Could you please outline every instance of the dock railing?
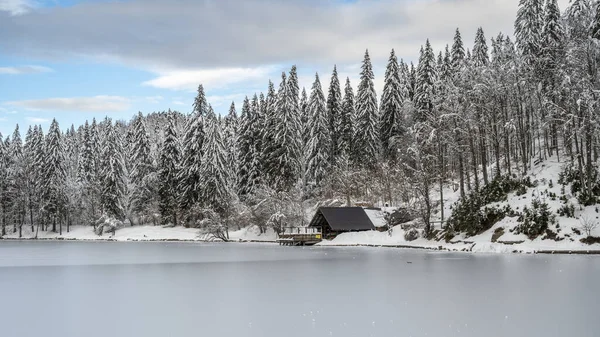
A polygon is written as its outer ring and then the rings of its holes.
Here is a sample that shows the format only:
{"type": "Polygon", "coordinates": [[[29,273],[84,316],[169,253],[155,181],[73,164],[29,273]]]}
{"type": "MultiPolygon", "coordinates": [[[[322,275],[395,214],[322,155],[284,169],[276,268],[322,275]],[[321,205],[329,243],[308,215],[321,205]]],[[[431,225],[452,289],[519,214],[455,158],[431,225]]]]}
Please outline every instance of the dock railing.
{"type": "Polygon", "coordinates": [[[309,245],[317,243],[322,240],[322,229],[319,227],[286,227],[282,229],[277,240],[280,244],[295,245],[309,245]]]}

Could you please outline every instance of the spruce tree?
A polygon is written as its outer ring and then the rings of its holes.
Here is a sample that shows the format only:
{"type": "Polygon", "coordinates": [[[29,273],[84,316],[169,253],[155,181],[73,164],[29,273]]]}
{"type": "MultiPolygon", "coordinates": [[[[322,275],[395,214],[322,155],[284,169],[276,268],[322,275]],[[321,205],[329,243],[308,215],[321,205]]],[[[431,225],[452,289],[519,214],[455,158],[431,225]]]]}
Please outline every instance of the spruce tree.
{"type": "Polygon", "coordinates": [[[348,77],[346,80],[344,95],[341,112],[339,135],[338,141],[340,153],[344,153],[348,158],[352,152],[354,135],[354,123],[356,116],[354,92],[348,77]]]}
{"type": "Polygon", "coordinates": [[[253,166],[258,154],[254,153],[254,137],[255,135],[254,128],[255,117],[251,115],[253,113],[250,107],[250,102],[247,96],[244,100],[241,112],[240,123],[240,127],[238,139],[238,148],[239,150],[237,187],[239,196],[243,198],[253,193],[256,187],[256,178],[254,175],[253,166]]]}
{"type": "Polygon", "coordinates": [[[463,65],[465,57],[465,52],[464,47],[459,29],[457,27],[454,39],[451,54],[451,59],[453,71],[455,73],[459,71],[463,65]]]}
{"type": "Polygon", "coordinates": [[[122,156],[123,152],[122,142],[120,135],[112,124],[111,120],[107,119],[105,125],[105,134],[103,147],[101,168],[102,172],[101,191],[101,202],[103,213],[108,216],[119,220],[123,220],[125,216],[123,201],[126,191],[125,173],[126,174],[124,161],[122,156]]]}
{"type": "Polygon", "coordinates": [[[401,129],[403,122],[401,109],[404,100],[400,76],[400,71],[397,58],[393,49],[392,49],[386,70],[383,92],[381,98],[379,131],[382,147],[383,158],[387,160],[391,159],[395,159],[396,147],[394,143],[401,135],[401,129]]]}
{"type": "Polygon", "coordinates": [[[230,178],[231,179],[230,184],[232,188],[236,185],[237,173],[238,151],[237,145],[238,143],[238,119],[234,101],[232,102],[227,116],[225,117],[224,124],[224,144],[227,155],[227,170],[231,173],[230,178]]]}
{"type": "Polygon", "coordinates": [[[179,181],[178,181],[180,166],[180,147],[175,124],[175,117],[173,113],[168,113],[168,124],[165,133],[165,137],[160,150],[160,156],[158,169],[159,171],[159,188],[158,192],[160,212],[163,224],[170,224],[177,225],[178,221],[178,207],[179,181]]]}
{"type": "Polygon", "coordinates": [[[181,186],[180,206],[184,209],[188,209],[200,202],[200,194],[202,187],[200,183],[200,169],[203,155],[202,150],[204,138],[204,132],[203,119],[206,114],[207,104],[204,92],[203,86],[200,84],[193,106],[194,110],[188,121],[184,137],[181,171],[181,175],[179,179],[181,186]]]}
{"type": "Polygon", "coordinates": [[[488,48],[486,40],[484,35],[483,28],[479,27],[476,34],[475,42],[473,50],[473,63],[475,67],[483,67],[488,65],[489,61],[488,48]]]}
{"type": "Polygon", "coordinates": [[[212,108],[210,105],[206,117],[206,138],[203,150],[204,155],[201,168],[202,198],[205,207],[210,208],[222,216],[226,216],[228,212],[232,197],[231,186],[231,176],[232,172],[228,169],[227,156],[223,139],[223,132],[212,108]]]}
{"type": "Polygon", "coordinates": [[[543,22],[543,4],[542,0],[520,0],[515,23],[515,34],[518,48],[524,60],[527,65],[533,65],[539,56],[540,52],[540,46],[542,34],[543,22]]]}
{"type": "Polygon", "coordinates": [[[353,162],[364,168],[373,169],[377,160],[377,156],[379,152],[378,117],[377,99],[373,81],[374,76],[368,50],[365,53],[356,100],[356,115],[357,113],[354,141],[355,148],[353,162]]]}
{"type": "Polygon", "coordinates": [[[310,137],[307,148],[307,157],[306,178],[308,182],[316,188],[321,188],[331,166],[330,156],[332,155],[331,150],[331,132],[329,125],[326,103],[319,79],[317,74],[312,88],[308,106],[310,117],[309,121],[310,127],[310,137]]]}
{"type": "MultiPolygon", "coordinates": [[[[329,88],[327,100],[327,112],[329,133],[331,136],[330,148],[331,147],[329,157],[331,166],[335,166],[335,161],[339,154],[339,149],[338,140],[340,135],[339,131],[340,125],[340,118],[342,106],[342,95],[336,66],[334,66],[329,88]]],[[[313,116],[311,112],[311,118],[313,116]]]]}
{"type": "Polygon", "coordinates": [[[152,156],[150,142],[145,119],[140,111],[132,123],[133,134],[131,155],[132,169],[130,176],[133,187],[132,204],[134,212],[143,213],[144,209],[149,209],[149,205],[152,204],[156,190],[154,183],[154,174],[156,170],[155,166],[155,162],[152,156]]]}
{"type": "Polygon", "coordinates": [[[62,135],[57,121],[54,118],[49,129],[48,134],[45,139],[45,144],[44,159],[42,177],[42,209],[50,218],[52,222],[52,231],[56,232],[56,225],[59,221],[61,225],[59,231],[62,235],[62,227],[61,216],[64,214],[66,205],[65,185],[66,181],[66,173],[64,165],[64,148],[62,140],[62,135]]]}
{"type": "Polygon", "coordinates": [[[415,93],[415,105],[417,110],[413,120],[416,122],[425,122],[433,110],[434,88],[434,84],[436,80],[436,76],[435,57],[429,41],[428,39],[421,55],[418,66],[415,93]]]}

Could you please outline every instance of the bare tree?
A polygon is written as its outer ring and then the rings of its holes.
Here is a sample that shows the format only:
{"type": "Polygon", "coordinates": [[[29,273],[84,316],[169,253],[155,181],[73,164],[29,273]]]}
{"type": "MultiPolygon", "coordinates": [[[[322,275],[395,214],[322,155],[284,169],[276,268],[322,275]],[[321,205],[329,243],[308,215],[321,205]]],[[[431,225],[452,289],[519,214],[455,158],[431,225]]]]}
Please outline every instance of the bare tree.
{"type": "Polygon", "coordinates": [[[590,217],[585,216],[581,216],[579,220],[580,222],[580,227],[583,232],[588,236],[586,237],[590,237],[593,230],[595,230],[598,226],[598,221],[590,217]]]}

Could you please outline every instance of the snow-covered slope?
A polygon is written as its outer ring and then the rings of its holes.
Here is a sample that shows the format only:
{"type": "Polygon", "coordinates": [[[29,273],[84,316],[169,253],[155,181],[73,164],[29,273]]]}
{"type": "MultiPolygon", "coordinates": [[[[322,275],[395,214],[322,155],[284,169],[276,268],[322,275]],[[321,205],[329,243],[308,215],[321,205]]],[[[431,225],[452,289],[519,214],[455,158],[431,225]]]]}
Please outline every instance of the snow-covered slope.
{"type": "MultiPolygon", "coordinates": [[[[587,236],[581,228],[581,217],[587,218],[600,223],[600,205],[582,206],[578,203],[577,198],[569,193],[569,185],[564,189],[568,204],[573,205],[575,209],[574,217],[559,216],[558,211],[565,203],[560,199],[563,194],[562,186],[558,182],[560,172],[567,163],[559,161],[555,157],[534,166],[529,176],[536,186],[527,189],[526,193],[519,196],[516,192],[509,193],[506,201],[485,205],[503,207],[508,204],[513,210],[520,212],[525,206],[530,207],[532,202],[536,198],[543,202],[547,203],[552,214],[556,215],[556,224],[550,226],[550,230],[556,233],[556,240],[538,238],[531,240],[524,234],[517,234],[513,233],[515,227],[519,225],[518,217],[505,217],[488,230],[475,236],[468,237],[464,234],[457,235],[450,242],[431,240],[427,240],[422,238],[409,242],[404,239],[405,231],[398,226],[394,227],[391,233],[374,231],[342,234],[333,240],[320,243],[322,245],[363,245],[404,246],[428,248],[436,247],[448,250],[482,252],[529,252],[552,251],[600,251],[600,244],[585,244],[579,241],[587,236]],[[497,230],[496,238],[496,242],[492,242],[492,238],[497,230]],[[499,236],[501,227],[503,234],[499,236]]],[[[459,192],[446,187],[444,191],[444,219],[449,217],[455,204],[459,199],[459,192]]],[[[438,208],[433,214],[432,221],[439,221],[441,213],[438,208]]],[[[591,232],[591,236],[600,236],[600,225],[591,232]]],[[[438,197],[440,191],[436,191],[433,197],[438,197]]],[[[434,223],[435,228],[439,229],[441,225],[434,223]]]]}

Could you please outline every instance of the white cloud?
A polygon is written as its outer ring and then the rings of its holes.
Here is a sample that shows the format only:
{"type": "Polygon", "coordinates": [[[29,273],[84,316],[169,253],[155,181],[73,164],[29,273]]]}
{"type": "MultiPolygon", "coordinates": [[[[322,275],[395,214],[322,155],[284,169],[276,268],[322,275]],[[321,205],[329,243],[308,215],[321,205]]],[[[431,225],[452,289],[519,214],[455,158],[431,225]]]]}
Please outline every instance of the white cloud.
{"type": "Polygon", "coordinates": [[[15,15],[20,15],[25,14],[32,10],[35,6],[34,2],[30,0],[0,0],[0,11],[5,11],[9,13],[14,16],[15,15]]]}
{"type": "Polygon", "coordinates": [[[176,70],[160,72],[157,78],[144,82],[143,85],[164,89],[193,91],[197,89],[199,83],[203,84],[205,88],[209,88],[212,90],[226,88],[232,84],[253,81],[265,78],[271,71],[273,67],[258,67],[254,68],[226,68],[204,69],[176,70]]]}
{"type": "Polygon", "coordinates": [[[176,100],[172,102],[174,105],[186,105],[185,103],[179,100],[176,100]]]}
{"type": "Polygon", "coordinates": [[[0,67],[0,74],[8,74],[13,75],[26,74],[45,73],[49,72],[53,72],[53,69],[44,66],[30,65],[23,65],[25,66],[2,67],[0,67]]]}
{"type": "Polygon", "coordinates": [[[157,96],[149,96],[145,97],[145,100],[150,103],[157,104],[165,98],[157,94],[157,96]]]}
{"type": "Polygon", "coordinates": [[[50,122],[50,120],[45,118],[35,117],[27,117],[26,120],[32,123],[46,123],[50,122]]]}
{"type": "Polygon", "coordinates": [[[131,99],[119,96],[94,96],[92,97],[55,98],[14,101],[6,102],[5,104],[22,107],[30,110],[49,111],[92,112],[99,112],[103,113],[108,112],[115,112],[127,110],[130,106],[131,99]]]}

